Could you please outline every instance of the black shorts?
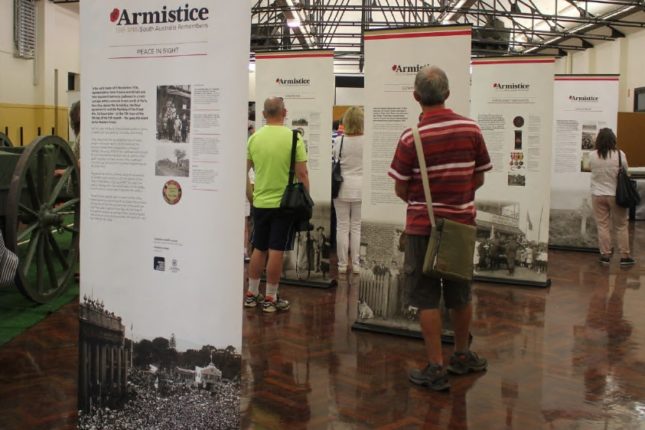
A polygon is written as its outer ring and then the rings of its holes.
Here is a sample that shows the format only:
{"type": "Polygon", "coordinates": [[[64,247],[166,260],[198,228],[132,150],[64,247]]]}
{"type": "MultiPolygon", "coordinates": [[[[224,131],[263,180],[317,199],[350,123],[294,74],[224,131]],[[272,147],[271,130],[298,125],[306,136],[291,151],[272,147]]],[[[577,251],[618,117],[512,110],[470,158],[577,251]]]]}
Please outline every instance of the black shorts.
{"type": "Polygon", "coordinates": [[[279,208],[257,208],[253,207],[251,212],[253,223],[253,231],[251,241],[254,248],[263,251],[271,250],[286,251],[292,249],[295,235],[295,224],[293,216],[284,215],[279,208]]]}
{"type": "Polygon", "coordinates": [[[471,302],[471,283],[434,279],[423,274],[423,266],[425,255],[429,240],[429,236],[420,236],[406,235],[404,264],[405,285],[410,305],[419,309],[437,309],[443,292],[444,302],[447,308],[459,308],[471,302]]]}

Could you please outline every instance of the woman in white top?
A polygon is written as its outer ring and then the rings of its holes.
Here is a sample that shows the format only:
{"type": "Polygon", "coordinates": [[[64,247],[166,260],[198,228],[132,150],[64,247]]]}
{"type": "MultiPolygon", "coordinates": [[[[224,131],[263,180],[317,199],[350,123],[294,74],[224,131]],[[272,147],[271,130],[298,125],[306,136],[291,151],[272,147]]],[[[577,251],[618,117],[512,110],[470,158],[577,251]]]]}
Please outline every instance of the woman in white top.
{"type": "Polygon", "coordinates": [[[592,204],[598,232],[598,239],[601,256],[599,261],[603,264],[610,264],[612,244],[610,232],[612,223],[616,231],[618,250],[621,256],[620,264],[624,266],[633,265],[636,261],[630,256],[629,240],[627,226],[627,209],[617,205],[615,198],[619,165],[619,157],[624,168],[627,169],[627,160],[625,154],[616,148],[616,136],[610,128],[604,128],[599,131],[595,144],[596,150],[590,153],[591,185],[592,204]]]}
{"type": "Polygon", "coordinates": [[[343,116],[343,122],[345,134],[336,138],[334,144],[334,158],[340,160],[343,181],[337,198],[333,199],[337,220],[337,249],[339,273],[346,273],[348,269],[348,250],[351,251],[351,265],[354,273],[360,273],[359,259],[360,251],[361,217],[362,169],[362,158],[364,141],[363,130],[364,113],[361,107],[351,106],[343,116]]]}

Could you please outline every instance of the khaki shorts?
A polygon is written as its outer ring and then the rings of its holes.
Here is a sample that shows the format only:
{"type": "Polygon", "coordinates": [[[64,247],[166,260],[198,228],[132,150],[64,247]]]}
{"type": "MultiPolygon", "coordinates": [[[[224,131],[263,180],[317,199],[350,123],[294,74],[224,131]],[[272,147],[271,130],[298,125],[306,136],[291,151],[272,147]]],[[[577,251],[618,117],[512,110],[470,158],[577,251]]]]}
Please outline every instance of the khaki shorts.
{"type": "Polygon", "coordinates": [[[459,308],[471,302],[471,283],[435,279],[424,275],[422,271],[424,259],[430,236],[422,236],[406,235],[405,258],[404,262],[405,286],[408,296],[409,305],[421,309],[438,309],[442,293],[446,308],[459,308]]]}

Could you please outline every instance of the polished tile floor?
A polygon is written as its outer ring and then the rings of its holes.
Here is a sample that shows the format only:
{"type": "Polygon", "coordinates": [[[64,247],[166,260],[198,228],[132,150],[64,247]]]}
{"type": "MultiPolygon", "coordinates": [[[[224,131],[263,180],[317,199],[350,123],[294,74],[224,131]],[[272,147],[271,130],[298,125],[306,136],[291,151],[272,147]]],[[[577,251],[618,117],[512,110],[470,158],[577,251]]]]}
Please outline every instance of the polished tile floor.
{"type": "MultiPolygon", "coordinates": [[[[423,365],[423,344],[417,340],[351,330],[356,313],[357,291],[356,279],[342,280],[337,288],[326,290],[282,286],[282,294],[292,302],[291,311],[267,316],[258,309],[244,311],[242,423],[248,429],[579,429],[645,429],[645,263],[621,270],[616,259],[609,268],[599,265],[594,254],[551,251],[549,271],[553,284],[548,290],[478,283],[474,289],[473,349],[490,360],[488,372],[453,379],[450,393],[434,393],[411,385],[406,379],[406,368],[423,365]]],[[[0,349],[0,429],[38,429],[73,428],[75,406],[77,305],[69,305],[0,349]]],[[[645,262],[645,222],[632,225],[633,251],[639,262],[645,262]]]]}

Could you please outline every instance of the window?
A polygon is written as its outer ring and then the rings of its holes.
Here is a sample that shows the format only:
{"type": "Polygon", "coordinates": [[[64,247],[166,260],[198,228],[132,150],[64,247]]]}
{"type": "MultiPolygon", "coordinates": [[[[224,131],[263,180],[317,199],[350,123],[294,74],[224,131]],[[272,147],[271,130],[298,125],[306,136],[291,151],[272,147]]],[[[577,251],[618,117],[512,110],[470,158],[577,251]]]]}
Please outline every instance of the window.
{"type": "Polygon", "coordinates": [[[639,88],[635,88],[634,91],[634,112],[645,112],[645,87],[641,87],[639,88]]]}

